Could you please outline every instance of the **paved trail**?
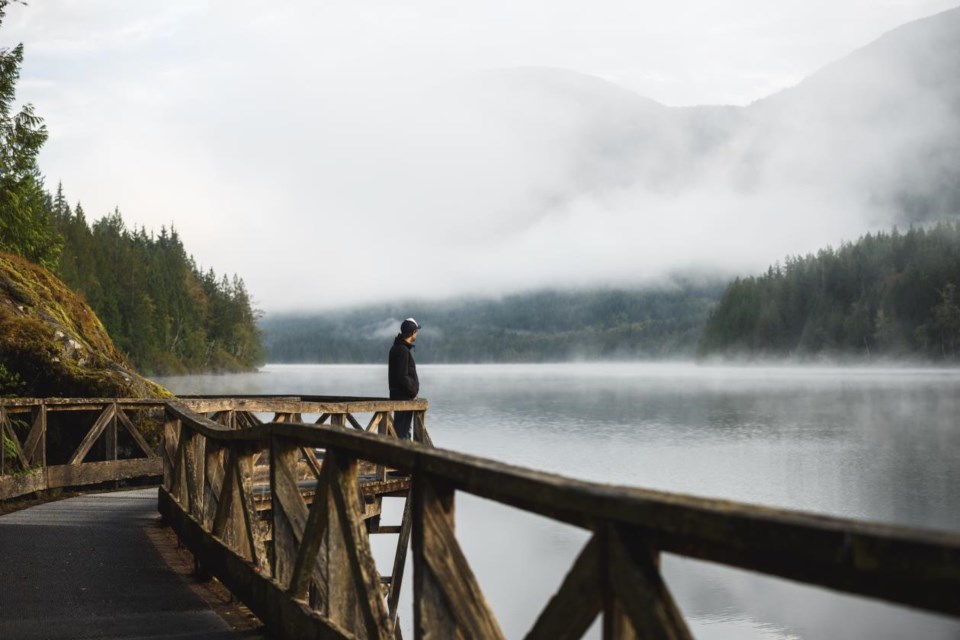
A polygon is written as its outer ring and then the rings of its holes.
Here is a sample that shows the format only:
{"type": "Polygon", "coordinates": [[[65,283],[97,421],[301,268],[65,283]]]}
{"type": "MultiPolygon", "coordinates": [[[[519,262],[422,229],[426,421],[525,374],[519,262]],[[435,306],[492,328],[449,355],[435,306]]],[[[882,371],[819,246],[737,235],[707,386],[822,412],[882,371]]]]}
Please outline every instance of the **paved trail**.
{"type": "Polygon", "coordinates": [[[146,639],[257,638],[261,635],[232,631],[175,572],[166,565],[146,532],[157,525],[157,489],[150,489],[84,496],[40,505],[0,517],[0,640],[99,638],[146,639]]]}

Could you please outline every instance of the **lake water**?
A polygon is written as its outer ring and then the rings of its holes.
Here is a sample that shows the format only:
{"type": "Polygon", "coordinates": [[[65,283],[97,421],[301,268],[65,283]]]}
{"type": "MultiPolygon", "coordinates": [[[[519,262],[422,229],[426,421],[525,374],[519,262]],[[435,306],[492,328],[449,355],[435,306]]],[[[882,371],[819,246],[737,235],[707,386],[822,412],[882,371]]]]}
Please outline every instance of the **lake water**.
{"type": "MultiPolygon", "coordinates": [[[[420,365],[423,396],[429,399],[428,428],[437,446],[585,479],[777,506],[873,521],[960,532],[960,370],[757,367],[700,367],[690,364],[573,364],[565,365],[420,365]]],[[[666,555],[663,566],[667,583],[697,638],[960,638],[959,621],[700,562],[666,555]]],[[[584,531],[458,493],[456,533],[507,637],[522,637],[559,584],[588,537],[584,531]]],[[[269,365],[256,374],[164,378],[159,380],[177,393],[386,396],[386,366],[269,365]]],[[[409,617],[409,587],[401,614],[409,617]]]]}

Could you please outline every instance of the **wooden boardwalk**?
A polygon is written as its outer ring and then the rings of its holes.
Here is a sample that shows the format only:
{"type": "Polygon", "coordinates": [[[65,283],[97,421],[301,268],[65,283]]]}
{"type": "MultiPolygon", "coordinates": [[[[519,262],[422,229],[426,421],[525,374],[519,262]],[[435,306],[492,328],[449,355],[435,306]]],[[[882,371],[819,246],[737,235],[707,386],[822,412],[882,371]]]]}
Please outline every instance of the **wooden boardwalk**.
{"type": "MultiPolygon", "coordinates": [[[[163,475],[157,505],[163,518],[207,573],[217,577],[264,622],[272,638],[401,638],[399,616],[412,621],[415,638],[503,638],[503,634],[459,542],[455,522],[456,494],[467,493],[587,530],[592,535],[525,637],[580,639],[599,616],[604,638],[691,638],[691,634],[659,567],[662,552],[698,559],[960,618],[960,536],[640,489],[585,482],[434,448],[426,429],[426,402],[357,398],[254,397],[250,398],[182,398],[157,404],[114,399],[0,401],[0,424],[12,450],[6,472],[0,468],[0,499],[51,488],[163,475]],[[375,565],[369,539],[384,534],[397,545],[392,567],[375,565]],[[392,413],[413,411],[415,442],[397,442],[392,427],[392,413]],[[50,413],[86,413],[90,419],[75,433],[50,428],[50,413]],[[408,550],[412,556],[413,610],[402,613],[397,608],[408,550]],[[382,499],[388,496],[406,498],[400,522],[380,522],[382,499]],[[48,461],[47,439],[72,443],[67,454],[48,461]],[[163,437],[156,448],[143,434],[158,432],[148,421],[161,420],[163,437]]],[[[47,562],[45,573],[61,577],[50,586],[11,582],[0,593],[0,609],[34,606],[36,612],[51,598],[60,598],[80,616],[85,600],[70,590],[71,567],[62,568],[48,551],[72,531],[38,531],[46,543],[13,551],[0,536],[1,566],[17,555],[11,566],[25,572],[30,561],[47,562]]],[[[0,632],[0,637],[56,637],[57,619],[33,615],[2,614],[12,633],[38,628],[36,636],[0,632]]],[[[104,605],[90,604],[91,618],[114,615],[122,623],[129,611],[108,604],[129,597],[109,585],[113,574],[102,574],[104,605]]],[[[123,573],[137,573],[137,541],[117,542],[116,557],[123,573]]],[[[113,570],[97,563],[77,567],[84,580],[113,570]]],[[[142,524],[146,503],[124,516],[142,524]]],[[[84,534],[82,545],[103,544],[99,534],[84,534]]],[[[87,505],[86,520],[96,520],[100,508],[87,505]]],[[[134,625],[140,601],[129,595],[134,625]]],[[[183,616],[192,618],[194,610],[184,603],[183,616]]],[[[22,529],[15,538],[31,538],[22,529]]]]}
{"type": "Polygon", "coordinates": [[[127,640],[259,638],[261,634],[234,632],[166,563],[151,539],[150,530],[159,527],[157,509],[157,488],[130,491],[77,497],[41,505],[0,516],[0,638],[12,640],[95,638],[115,638],[127,640]]]}

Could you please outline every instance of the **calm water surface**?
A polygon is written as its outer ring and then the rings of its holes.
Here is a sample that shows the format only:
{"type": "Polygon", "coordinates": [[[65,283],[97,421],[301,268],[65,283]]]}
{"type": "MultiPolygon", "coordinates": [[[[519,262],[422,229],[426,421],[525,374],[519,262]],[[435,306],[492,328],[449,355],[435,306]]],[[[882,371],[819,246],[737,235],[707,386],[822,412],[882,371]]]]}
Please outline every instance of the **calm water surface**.
{"type": "MultiPolygon", "coordinates": [[[[578,478],[757,503],[854,518],[960,532],[960,370],[703,367],[688,364],[575,364],[567,365],[420,365],[423,395],[431,401],[427,425],[436,445],[578,478]]],[[[960,638],[960,622],[669,555],[664,562],[665,579],[698,638],[960,638]]],[[[588,537],[580,530],[461,494],[457,510],[457,535],[507,636],[521,638],[555,590],[588,537]]],[[[176,393],[386,395],[386,366],[269,365],[257,374],[161,378],[176,393]]]]}

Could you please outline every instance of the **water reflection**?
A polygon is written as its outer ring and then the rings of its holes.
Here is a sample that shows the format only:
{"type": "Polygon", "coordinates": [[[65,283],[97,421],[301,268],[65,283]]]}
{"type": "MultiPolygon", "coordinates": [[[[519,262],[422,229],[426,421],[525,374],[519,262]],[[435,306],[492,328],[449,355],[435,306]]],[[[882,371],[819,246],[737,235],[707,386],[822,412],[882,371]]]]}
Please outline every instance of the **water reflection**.
{"type": "MultiPolygon", "coordinates": [[[[428,426],[437,445],[581,478],[960,532],[960,431],[957,427],[960,373],[955,370],[697,367],[685,364],[588,364],[513,366],[421,366],[422,389],[431,402],[428,426]]],[[[697,638],[902,638],[960,638],[960,623],[682,558],[668,558],[664,565],[668,581],[697,638]]],[[[509,638],[522,635],[562,578],[586,538],[585,533],[465,495],[458,505],[458,536],[509,638]],[[512,569],[523,565],[522,577],[512,569]]],[[[298,366],[271,366],[255,375],[166,378],[163,382],[179,393],[386,395],[386,366],[298,366]]]]}

